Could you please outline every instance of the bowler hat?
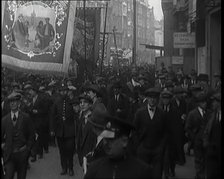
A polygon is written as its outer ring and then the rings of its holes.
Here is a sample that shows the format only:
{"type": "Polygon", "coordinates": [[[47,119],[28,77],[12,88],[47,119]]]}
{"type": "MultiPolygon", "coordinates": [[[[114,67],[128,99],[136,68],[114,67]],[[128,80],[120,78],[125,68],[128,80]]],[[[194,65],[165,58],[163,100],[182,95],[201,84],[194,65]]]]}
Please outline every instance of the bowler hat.
{"type": "Polygon", "coordinates": [[[92,103],[93,102],[91,98],[87,95],[86,94],[82,94],[79,96],[79,100],[83,99],[89,102],[90,103],[92,103]]]}
{"type": "Polygon", "coordinates": [[[197,81],[208,81],[209,79],[208,74],[199,74],[197,78],[197,81]]]}
{"type": "Polygon", "coordinates": [[[28,84],[24,86],[24,90],[26,90],[31,89],[35,91],[39,91],[39,90],[36,86],[29,84],[28,84]]]}
{"type": "Polygon", "coordinates": [[[150,88],[145,91],[145,96],[150,97],[159,97],[160,93],[160,89],[156,87],[152,87],[154,88],[150,88]]]}
{"type": "Polygon", "coordinates": [[[119,88],[117,89],[122,88],[121,82],[119,81],[118,81],[113,84],[113,88],[119,88]]]}
{"type": "Polygon", "coordinates": [[[106,119],[107,116],[109,115],[107,111],[104,111],[96,109],[96,110],[93,111],[89,119],[88,120],[93,126],[103,129],[105,129],[106,125],[108,121],[106,119]]]}
{"type": "Polygon", "coordinates": [[[168,80],[165,84],[165,87],[174,87],[173,82],[172,80],[168,80]]]}
{"type": "Polygon", "coordinates": [[[20,100],[21,98],[21,94],[17,92],[13,92],[6,98],[10,101],[20,100]]]}

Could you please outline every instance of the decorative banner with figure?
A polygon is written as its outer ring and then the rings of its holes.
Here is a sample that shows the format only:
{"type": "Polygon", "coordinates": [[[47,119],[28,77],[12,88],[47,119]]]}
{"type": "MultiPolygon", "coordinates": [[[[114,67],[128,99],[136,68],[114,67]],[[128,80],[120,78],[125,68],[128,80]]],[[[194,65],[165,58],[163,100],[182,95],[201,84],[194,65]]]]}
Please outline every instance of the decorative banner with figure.
{"type": "Polygon", "coordinates": [[[73,35],[73,28],[76,3],[72,1],[54,1],[5,1],[3,7],[4,15],[2,23],[2,61],[3,65],[13,68],[24,70],[29,70],[43,72],[60,72],[67,73],[68,66],[70,59],[70,52],[72,40],[70,40],[73,35]]]}

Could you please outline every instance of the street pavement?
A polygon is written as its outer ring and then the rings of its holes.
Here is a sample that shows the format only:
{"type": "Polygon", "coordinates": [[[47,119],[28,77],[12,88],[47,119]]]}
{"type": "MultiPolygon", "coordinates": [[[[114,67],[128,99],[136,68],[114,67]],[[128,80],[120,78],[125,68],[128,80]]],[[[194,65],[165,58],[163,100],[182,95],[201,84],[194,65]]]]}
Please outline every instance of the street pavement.
{"type": "MultiPolygon", "coordinates": [[[[59,154],[58,149],[57,147],[50,147],[49,152],[48,154],[44,154],[44,158],[42,159],[38,159],[36,162],[32,163],[30,161],[31,168],[28,170],[27,175],[27,179],[77,179],[81,179],[83,178],[83,174],[82,169],[79,165],[77,157],[77,155],[74,156],[74,171],[75,173],[73,177],[69,177],[68,175],[62,176],[60,174],[61,171],[59,154]]],[[[192,156],[186,156],[186,161],[185,165],[181,166],[177,165],[176,168],[176,177],[172,179],[193,179],[195,174],[194,165],[194,161],[192,156]]]]}

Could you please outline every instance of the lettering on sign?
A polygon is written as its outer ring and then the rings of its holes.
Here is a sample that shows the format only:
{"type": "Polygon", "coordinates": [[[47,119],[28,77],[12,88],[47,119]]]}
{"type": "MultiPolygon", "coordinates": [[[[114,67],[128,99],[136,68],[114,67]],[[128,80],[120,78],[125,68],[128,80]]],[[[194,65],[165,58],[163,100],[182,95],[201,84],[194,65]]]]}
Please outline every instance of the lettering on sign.
{"type": "Polygon", "coordinates": [[[176,32],[173,34],[174,44],[174,48],[195,48],[195,33],[180,32],[176,32]]]}

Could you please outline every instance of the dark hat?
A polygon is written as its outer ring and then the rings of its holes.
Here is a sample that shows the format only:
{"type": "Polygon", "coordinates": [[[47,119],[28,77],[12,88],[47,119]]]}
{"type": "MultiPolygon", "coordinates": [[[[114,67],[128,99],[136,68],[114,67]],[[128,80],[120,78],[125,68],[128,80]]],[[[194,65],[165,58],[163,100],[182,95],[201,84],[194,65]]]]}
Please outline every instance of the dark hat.
{"type": "Polygon", "coordinates": [[[202,89],[202,88],[199,84],[196,84],[192,85],[189,87],[190,91],[201,91],[202,89]]]}
{"type": "Polygon", "coordinates": [[[91,98],[87,95],[85,94],[81,94],[78,99],[80,100],[83,99],[89,102],[90,103],[92,103],[93,102],[91,98]]]}
{"type": "Polygon", "coordinates": [[[109,115],[107,111],[104,111],[96,109],[96,110],[93,111],[90,117],[89,119],[88,117],[88,121],[94,126],[99,128],[104,129],[106,128],[106,123],[107,125],[108,120],[106,120],[106,117],[109,115]]]}
{"type": "Polygon", "coordinates": [[[115,138],[123,134],[127,135],[128,137],[130,134],[131,130],[135,129],[134,128],[134,126],[130,123],[120,118],[115,117],[111,116],[107,116],[106,115],[105,120],[108,121],[106,125],[105,129],[101,134],[102,137],[107,138],[115,138]]]}
{"type": "Polygon", "coordinates": [[[207,100],[207,95],[204,93],[200,93],[196,98],[196,102],[206,102],[207,100]]]}
{"type": "Polygon", "coordinates": [[[11,101],[20,100],[22,95],[20,93],[16,92],[13,92],[7,97],[9,101],[11,101]]]}
{"type": "Polygon", "coordinates": [[[14,87],[19,87],[19,84],[18,83],[14,81],[15,82],[12,82],[11,86],[14,87]]]}
{"type": "Polygon", "coordinates": [[[214,73],[214,77],[221,77],[220,73],[214,73]]]}
{"type": "Polygon", "coordinates": [[[165,87],[174,87],[173,82],[172,80],[168,80],[165,84],[165,87]]]}
{"type": "Polygon", "coordinates": [[[100,90],[98,86],[94,84],[90,84],[92,85],[88,85],[85,89],[87,91],[92,91],[96,93],[98,95],[96,96],[101,96],[100,90]]]}
{"type": "Polygon", "coordinates": [[[113,84],[113,88],[118,88],[118,89],[122,88],[121,82],[119,81],[118,81],[113,84]]]}
{"type": "Polygon", "coordinates": [[[159,97],[160,93],[160,89],[156,87],[152,87],[154,88],[150,88],[145,91],[145,96],[150,97],[159,97]]]}
{"type": "Polygon", "coordinates": [[[70,101],[70,104],[75,105],[76,105],[80,104],[79,99],[76,97],[74,98],[70,101]]]}
{"type": "Polygon", "coordinates": [[[163,90],[161,94],[161,97],[164,98],[172,98],[173,94],[168,90],[163,90]]]}
{"type": "Polygon", "coordinates": [[[211,96],[212,101],[213,100],[216,100],[220,102],[221,100],[221,93],[219,92],[214,94],[211,96]]]}
{"type": "Polygon", "coordinates": [[[48,17],[46,17],[45,20],[50,20],[50,18],[48,17]]]}
{"type": "Polygon", "coordinates": [[[26,90],[31,89],[35,91],[39,91],[39,90],[36,86],[29,84],[28,84],[24,86],[24,90],[26,90]]]}
{"type": "Polygon", "coordinates": [[[165,75],[163,74],[162,74],[158,76],[160,80],[161,79],[165,79],[165,75]]]}
{"type": "Polygon", "coordinates": [[[197,78],[198,81],[209,81],[209,77],[208,74],[199,74],[197,78]]]}
{"type": "Polygon", "coordinates": [[[179,86],[177,86],[173,88],[173,93],[175,94],[179,94],[184,92],[184,89],[181,87],[179,86]]]}
{"type": "Polygon", "coordinates": [[[138,80],[141,80],[148,81],[148,79],[146,75],[139,75],[138,80]]]}

